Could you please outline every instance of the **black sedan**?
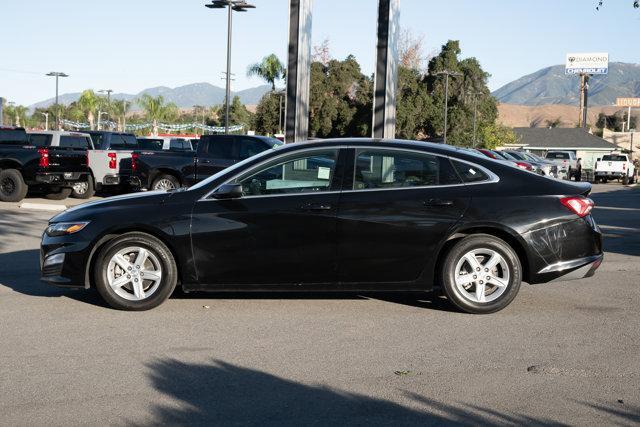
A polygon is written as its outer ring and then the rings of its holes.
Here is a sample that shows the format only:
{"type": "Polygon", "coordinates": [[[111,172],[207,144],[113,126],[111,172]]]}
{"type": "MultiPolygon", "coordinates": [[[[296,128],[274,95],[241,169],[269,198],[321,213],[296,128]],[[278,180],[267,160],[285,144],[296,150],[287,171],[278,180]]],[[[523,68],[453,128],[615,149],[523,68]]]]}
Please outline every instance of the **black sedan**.
{"type": "Polygon", "coordinates": [[[186,291],[265,290],[428,291],[441,289],[458,308],[471,313],[491,313],[506,307],[515,297],[522,281],[540,283],[592,276],[603,258],[600,230],[591,215],[590,185],[552,180],[451,146],[419,142],[360,139],[344,139],[292,144],[271,149],[239,163],[188,189],[127,195],[88,203],[68,210],[52,218],[42,238],[41,255],[42,280],[60,286],[95,288],[113,308],[143,311],[157,306],[169,297],[178,283],[186,291]]]}

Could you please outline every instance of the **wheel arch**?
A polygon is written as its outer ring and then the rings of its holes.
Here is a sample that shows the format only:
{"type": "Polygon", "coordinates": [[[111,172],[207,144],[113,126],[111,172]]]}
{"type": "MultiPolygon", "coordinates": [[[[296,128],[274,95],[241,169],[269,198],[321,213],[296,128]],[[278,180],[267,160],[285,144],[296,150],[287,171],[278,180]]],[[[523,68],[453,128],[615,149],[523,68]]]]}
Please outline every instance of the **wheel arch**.
{"type": "Polygon", "coordinates": [[[3,159],[1,160],[0,161],[0,170],[9,169],[15,169],[21,172],[22,174],[22,171],[23,165],[19,162],[13,159],[3,159]]]}
{"type": "Polygon", "coordinates": [[[459,240],[465,237],[476,234],[487,234],[499,238],[504,241],[516,252],[522,268],[522,277],[524,281],[528,281],[530,276],[530,261],[525,246],[524,240],[513,230],[504,226],[496,224],[479,224],[477,225],[470,225],[457,229],[453,232],[448,237],[438,250],[434,267],[434,276],[438,276],[443,262],[446,255],[459,240]]]}
{"type": "Polygon", "coordinates": [[[183,270],[178,258],[176,255],[178,252],[177,248],[173,245],[167,235],[156,229],[143,225],[135,225],[109,230],[96,239],[91,248],[85,267],[84,287],[87,289],[91,288],[91,281],[94,271],[94,266],[96,255],[109,241],[128,233],[137,233],[146,234],[159,240],[168,248],[174,258],[178,274],[178,283],[180,284],[183,280],[183,270]]]}

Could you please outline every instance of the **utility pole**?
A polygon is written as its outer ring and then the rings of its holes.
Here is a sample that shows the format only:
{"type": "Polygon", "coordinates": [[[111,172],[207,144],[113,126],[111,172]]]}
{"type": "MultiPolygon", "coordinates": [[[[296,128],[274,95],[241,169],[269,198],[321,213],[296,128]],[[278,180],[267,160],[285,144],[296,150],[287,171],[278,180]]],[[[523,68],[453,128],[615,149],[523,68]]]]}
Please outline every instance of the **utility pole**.
{"type": "Polygon", "coordinates": [[[59,99],[59,77],[68,77],[70,76],[63,72],[50,72],[45,76],[54,77],[56,81],[55,90],[55,95],[56,117],[56,129],[60,129],[60,122],[59,99]]]}
{"type": "Polygon", "coordinates": [[[48,131],[48,122],[49,113],[47,112],[40,112],[45,118],[45,131],[48,131]]]}
{"type": "Polygon", "coordinates": [[[4,102],[4,98],[2,97],[0,97],[0,127],[3,126],[4,126],[3,115],[4,102]]]}
{"type": "Polygon", "coordinates": [[[448,115],[448,97],[449,77],[457,77],[463,75],[458,72],[453,72],[448,70],[445,70],[435,73],[436,76],[445,75],[445,89],[444,112],[444,122],[443,143],[446,144],[447,142],[448,115]]]}
{"type": "Polygon", "coordinates": [[[580,77],[580,104],[579,127],[583,128],[583,129],[587,127],[587,121],[588,99],[588,87],[589,75],[581,72],[580,77]]]}
{"type": "Polygon", "coordinates": [[[107,95],[107,102],[109,105],[110,101],[110,96],[113,91],[112,89],[102,89],[97,92],[102,93],[106,93],[107,95]]]}

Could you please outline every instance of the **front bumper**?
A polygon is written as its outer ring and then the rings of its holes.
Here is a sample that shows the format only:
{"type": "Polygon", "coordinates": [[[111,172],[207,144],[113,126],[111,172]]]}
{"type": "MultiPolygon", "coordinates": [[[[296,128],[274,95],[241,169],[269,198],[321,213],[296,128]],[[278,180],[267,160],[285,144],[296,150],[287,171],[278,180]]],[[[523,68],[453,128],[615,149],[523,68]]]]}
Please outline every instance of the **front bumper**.
{"type": "Polygon", "coordinates": [[[91,242],[73,239],[73,241],[66,236],[51,237],[43,233],[40,251],[40,259],[41,281],[45,282],[52,285],[64,287],[85,287],[85,280],[86,266],[91,250],[91,242]],[[64,258],[62,262],[58,262],[45,266],[45,260],[50,257],[59,254],[64,254],[64,258]]]}
{"type": "Polygon", "coordinates": [[[41,184],[56,185],[64,187],[71,187],[78,182],[87,180],[89,173],[87,172],[49,172],[45,173],[38,173],[35,177],[36,183],[41,184]]]}

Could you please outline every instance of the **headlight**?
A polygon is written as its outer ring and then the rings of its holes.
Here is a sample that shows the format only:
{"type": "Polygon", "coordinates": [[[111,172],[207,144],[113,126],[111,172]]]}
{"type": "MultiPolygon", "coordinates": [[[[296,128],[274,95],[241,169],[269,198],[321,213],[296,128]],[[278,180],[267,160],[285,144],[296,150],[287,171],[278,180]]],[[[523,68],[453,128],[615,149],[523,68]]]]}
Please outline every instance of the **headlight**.
{"type": "Polygon", "coordinates": [[[53,237],[60,236],[77,233],[83,229],[88,225],[88,221],[84,222],[66,222],[56,223],[49,225],[45,231],[48,236],[53,237]]]}

